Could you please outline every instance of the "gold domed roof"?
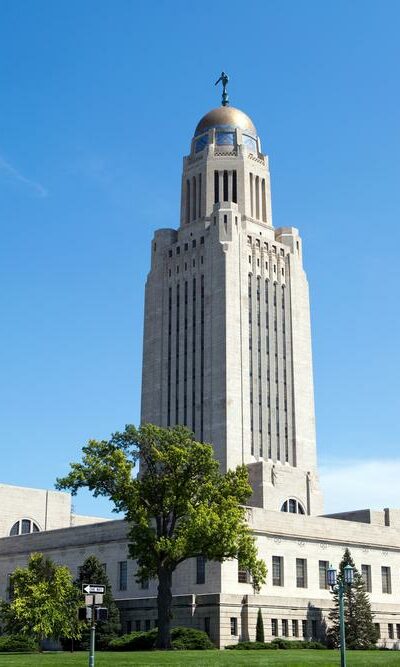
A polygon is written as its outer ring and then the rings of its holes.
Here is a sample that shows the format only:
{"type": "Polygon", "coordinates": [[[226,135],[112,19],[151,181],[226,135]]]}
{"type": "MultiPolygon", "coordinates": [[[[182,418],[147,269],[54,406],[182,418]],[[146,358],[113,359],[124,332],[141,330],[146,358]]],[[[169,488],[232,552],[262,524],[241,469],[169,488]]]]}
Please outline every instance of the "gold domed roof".
{"type": "Polygon", "coordinates": [[[254,136],[258,135],[256,129],[250,118],[242,111],[236,108],[228,106],[221,106],[210,111],[201,119],[196,128],[195,132],[195,136],[200,134],[212,128],[239,128],[242,130],[250,132],[254,136]]]}

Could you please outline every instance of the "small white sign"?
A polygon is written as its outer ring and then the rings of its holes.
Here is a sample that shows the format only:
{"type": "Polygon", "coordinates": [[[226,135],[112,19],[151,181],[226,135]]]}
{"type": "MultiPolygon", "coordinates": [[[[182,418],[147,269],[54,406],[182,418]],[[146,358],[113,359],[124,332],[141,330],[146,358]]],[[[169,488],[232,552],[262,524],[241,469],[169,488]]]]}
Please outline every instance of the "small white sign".
{"type": "Polygon", "coordinates": [[[89,595],[92,594],[104,594],[107,588],[103,585],[91,584],[83,584],[82,587],[83,592],[89,595]]]}

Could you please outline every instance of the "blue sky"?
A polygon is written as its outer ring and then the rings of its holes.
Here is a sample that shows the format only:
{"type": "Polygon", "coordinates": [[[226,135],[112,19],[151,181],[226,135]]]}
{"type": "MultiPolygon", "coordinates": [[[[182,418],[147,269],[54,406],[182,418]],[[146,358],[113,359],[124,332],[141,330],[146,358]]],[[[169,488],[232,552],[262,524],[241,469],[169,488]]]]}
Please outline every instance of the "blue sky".
{"type": "MultiPolygon", "coordinates": [[[[103,437],[139,417],[144,282],[149,264],[150,241],[156,228],[178,225],[181,164],[198,119],[220,101],[214,83],[222,68],[230,74],[230,102],[247,112],[256,124],[271,165],[274,225],[300,228],[311,292],[318,447],[328,511],[369,504],[379,507],[400,504],[397,481],[400,473],[399,316],[400,179],[399,2],[254,1],[244,9],[243,2],[148,2],[89,0],[19,2],[3,0],[0,10],[1,85],[0,90],[0,309],[0,411],[1,483],[52,488],[56,477],[65,473],[89,437],[103,437]]],[[[78,512],[107,512],[106,505],[83,494],[74,501],[78,512]]]]}

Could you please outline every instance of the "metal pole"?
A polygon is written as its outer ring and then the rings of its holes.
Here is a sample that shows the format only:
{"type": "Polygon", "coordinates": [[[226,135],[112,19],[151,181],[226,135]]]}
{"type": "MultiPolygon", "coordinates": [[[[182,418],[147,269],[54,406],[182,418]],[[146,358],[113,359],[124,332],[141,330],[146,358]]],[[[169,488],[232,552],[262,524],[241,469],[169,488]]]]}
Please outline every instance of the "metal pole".
{"type": "Polygon", "coordinates": [[[95,613],[94,596],[93,598],[93,603],[91,608],[92,610],[92,614],[90,632],[90,644],[89,663],[89,667],[95,667],[95,613]]]}
{"type": "Polygon", "coordinates": [[[341,663],[341,667],[346,667],[346,658],[345,635],[344,607],[344,585],[341,581],[338,586],[339,602],[339,610],[340,632],[340,643],[341,663]]]}

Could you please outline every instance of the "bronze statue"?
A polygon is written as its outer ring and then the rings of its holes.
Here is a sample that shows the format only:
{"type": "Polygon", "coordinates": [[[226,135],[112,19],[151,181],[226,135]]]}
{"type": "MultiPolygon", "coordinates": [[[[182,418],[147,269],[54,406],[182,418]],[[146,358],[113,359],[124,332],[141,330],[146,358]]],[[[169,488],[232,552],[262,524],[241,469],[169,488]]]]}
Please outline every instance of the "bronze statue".
{"type": "Polygon", "coordinates": [[[226,106],[229,105],[229,99],[228,95],[226,91],[226,87],[229,81],[229,79],[228,75],[224,72],[222,72],[219,78],[216,82],[215,85],[216,85],[221,82],[222,82],[223,89],[222,94],[222,106],[226,106]]]}

